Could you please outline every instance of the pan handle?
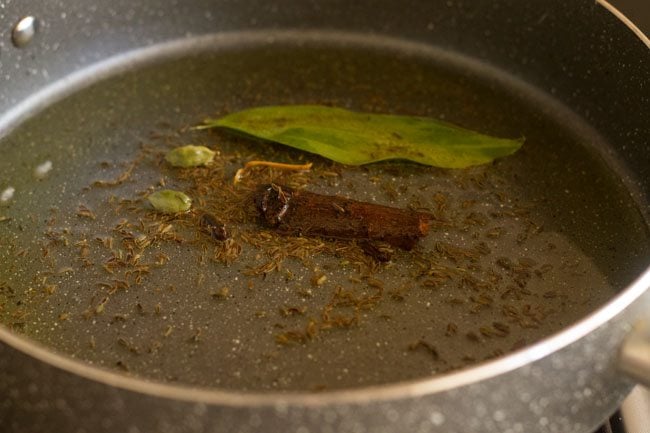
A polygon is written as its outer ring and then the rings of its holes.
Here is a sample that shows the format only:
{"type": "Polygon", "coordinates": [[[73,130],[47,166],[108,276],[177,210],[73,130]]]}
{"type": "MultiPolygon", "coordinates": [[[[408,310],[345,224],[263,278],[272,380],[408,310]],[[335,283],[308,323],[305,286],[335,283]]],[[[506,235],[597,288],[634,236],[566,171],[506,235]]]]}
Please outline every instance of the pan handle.
{"type": "Polygon", "coordinates": [[[619,369],[640,383],[650,388],[650,325],[647,321],[643,320],[636,323],[631,331],[627,336],[624,341],[619,354],[619,369]]]}

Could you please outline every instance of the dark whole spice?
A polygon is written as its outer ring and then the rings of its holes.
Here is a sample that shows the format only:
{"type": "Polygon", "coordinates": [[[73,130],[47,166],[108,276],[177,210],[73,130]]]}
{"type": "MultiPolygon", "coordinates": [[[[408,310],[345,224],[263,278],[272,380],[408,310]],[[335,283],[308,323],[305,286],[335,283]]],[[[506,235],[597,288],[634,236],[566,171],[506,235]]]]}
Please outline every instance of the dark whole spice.
{"type": "Polygon", "coordinates": [[[214,240],[223,241],[227,240],[230,237],[226,229],[225,224],[212,215],[207,213],[201,215],[199,223],[201,228],[209,234],[214,240]]]}
{"type": "Polygon", "coordinates": [[[254,197],[257,209],[265,224],[276,229],[279,233],[287,235],[317,236],[340,239],[357,239],[383,241],[393,246],[407,250],[411,250],[420,238],[426,236],[430,228],[431,215],[427,213],[401,209],[353,200],[337,196],[324,195],[303,191],[297,191],[287,187],[274,184],[260,186],[254,197]]]}

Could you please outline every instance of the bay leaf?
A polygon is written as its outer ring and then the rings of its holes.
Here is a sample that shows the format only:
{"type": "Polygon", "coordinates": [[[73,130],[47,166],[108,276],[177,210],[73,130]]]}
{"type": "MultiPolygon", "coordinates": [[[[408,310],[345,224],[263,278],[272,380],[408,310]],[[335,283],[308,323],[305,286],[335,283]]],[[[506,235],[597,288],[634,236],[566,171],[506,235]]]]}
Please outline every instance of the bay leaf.
{"type": "Polygon", "coordinates": [[[510,139],[493,137],[459,127],[452,124],[431,118],[397,115],[362,113],[339,108],[314,105],[285,105],[258,107],[236,112],[217,119],[208,119],[196,129],[222,128],[248,136],[280,143],[348,165],[360,165],[390,159],[401,159],[444,168],[461,168],[490,162],[497,158],[512,154],[522,146],[524,138],[510,139]]]}

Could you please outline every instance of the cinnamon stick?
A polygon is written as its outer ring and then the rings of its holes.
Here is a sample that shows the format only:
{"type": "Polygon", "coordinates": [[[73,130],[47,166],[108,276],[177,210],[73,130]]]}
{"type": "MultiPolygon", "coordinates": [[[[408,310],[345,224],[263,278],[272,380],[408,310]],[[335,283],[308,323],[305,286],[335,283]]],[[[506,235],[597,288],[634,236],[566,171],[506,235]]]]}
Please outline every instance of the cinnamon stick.
{"type": "Polygon", "coordinates": [[[338,196],[324,195],[298,190],[275,184],[268,184],[260,187],[254,195],[256,207],[264,224],[286,235],[316,236],[339,239],[355,239],[386,242],[393,246],[406,250],[412,249],[420,238],[426,236],[430,227],[431,215],[427,213],[390,207],[371,203],[357,201],[338,196]]]}

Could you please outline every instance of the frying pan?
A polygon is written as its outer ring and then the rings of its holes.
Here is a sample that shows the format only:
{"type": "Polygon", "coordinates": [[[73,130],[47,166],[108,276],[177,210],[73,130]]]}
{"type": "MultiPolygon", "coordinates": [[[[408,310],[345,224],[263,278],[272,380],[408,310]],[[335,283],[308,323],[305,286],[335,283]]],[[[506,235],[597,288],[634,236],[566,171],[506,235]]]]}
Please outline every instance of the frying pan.
{"type": "MultiPolygon", "coordinates": [[[[2,71],[12,84],[0,94],[2,118],[3,266],[0,387],[5,390],[0,415],[8,430],[241,431],[533,431],[589,432],[614,410],[635,381],[647,379],[643,331],[648,309],[648,93],[648,53],[646,44],[608,12],[608,4],[541,2],[508,2],[396,4],[329,4],[212,2],[171,5],[113,3],[105,9],[84,3],[7,5],[5,14],[37,16],[34,36],[28,19],[12,33],[14,47],[4,47],[2,71]],[[214,262],[200,279],[194,251],[209,240],[177,220],[169,220],[192,242],[158,245],[172,260],[140,287],[121,291],[107,302],[97,274],[74,261],[85,237],[92,243],[131,211],[103,206],[126,198],[137,215],[149,215],[139,199],[160,181],[187,188],[180,175],[160,164],[159,152],[192,140],[220,149],[224,156],[223,179],[252,155],[300,160],[304,155],[215,133],[199,133],[186,129],[205,117],[251,106],[277,103],[327,103],[361,110],[429,115],[498,135],[527,136],[521,153],[486,167],[456,173],[394,163],[358,169],[333,167],[320,160],[306,188],[404,207],[417,197],[432,211],[431,197],[463,197],[447,204],[446,216],[467,220],[473,201],[482,204],[468,224],[439,228],[412,253],[396,252],[394,268],[369,275],[358,272],[360,294],[381,283],[387,293],[372,309],[364,310],[353,328],[324,330],[312,341],[278,346],[277,335],[305,326],[313,309],[317,314],[351,273],[335,254],[322,254],[312,263],[287,262],[287,272],[244,278],[243,269],[214,262]],[[551,273],[527,283],[520,299],[498,298],[495,305],[471,311],[472,288],[446,284],[435,290],[420,287],[425,277],[404,271],[432,255],[450,267],[449,247],[468,248],[487,235],[480,213],[501,219],[507,240],[490,244],[479,268],[512,278],[512,259],[551,273]],[[508,336],[498,336],[504,306],[514,306],[535,319],[530,327],[507,323],[508,336]],[[47,227],[54,227],[71,239],[45,253],[41,248],[47,227]],[[128,182],[97,191],[93,181],[117,178],[137,160],[128,182]],[[525,227],[541,228],[530,238],[518,237],[525,227]],[[306,306],[307,315],[290,313],[293,305],[306,306]],[[306,304],[295,304],[306,285],[306,304]],[[532,208],[531,224],[522,223],[532,208]]],[[[240,263],[256,264],[266,256],[249,247],[240,263]]],[[[198,197],[211,212],[220,211],[207,191],[198,197]]],[[[253,222],[234,229],[256,231],[253,222]]]]}

